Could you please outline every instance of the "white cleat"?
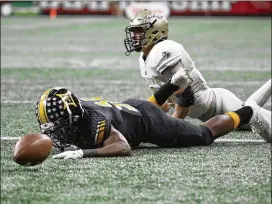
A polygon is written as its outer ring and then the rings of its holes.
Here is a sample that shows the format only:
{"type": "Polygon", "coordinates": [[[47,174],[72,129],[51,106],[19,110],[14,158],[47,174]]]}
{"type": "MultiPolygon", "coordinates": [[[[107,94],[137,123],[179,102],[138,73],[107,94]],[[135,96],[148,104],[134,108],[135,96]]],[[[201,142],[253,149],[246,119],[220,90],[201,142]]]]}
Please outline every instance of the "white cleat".
{"type": "Polygon", "coordinates": [[[266,141],[270,143],[271,143],[271,111],[269,111],[257,105],[256,102],[247,100],[249,101],[246,101],[245,105],[252,107],[253,111],[253,115],[249,123],[251,125],[253,133],[254,132],[256,132],[261,135],[264,139],[266,141]]]}

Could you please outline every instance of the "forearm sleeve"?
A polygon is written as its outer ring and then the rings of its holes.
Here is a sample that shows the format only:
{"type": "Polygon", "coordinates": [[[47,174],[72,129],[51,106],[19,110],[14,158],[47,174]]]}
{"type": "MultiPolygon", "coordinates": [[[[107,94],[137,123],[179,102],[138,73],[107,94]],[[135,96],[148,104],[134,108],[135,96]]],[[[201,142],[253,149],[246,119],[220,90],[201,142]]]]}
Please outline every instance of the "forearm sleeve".
{"type": "Polygon", "coordinates": [[[166,101],[173,93],[179,89],[179,87],[173,84],[171,84],[171,81],[170,81],[165,84],[157,91],[152,96],[148,98],[148,101],[154,103],[159,106],[163,105],[166,101]]]}

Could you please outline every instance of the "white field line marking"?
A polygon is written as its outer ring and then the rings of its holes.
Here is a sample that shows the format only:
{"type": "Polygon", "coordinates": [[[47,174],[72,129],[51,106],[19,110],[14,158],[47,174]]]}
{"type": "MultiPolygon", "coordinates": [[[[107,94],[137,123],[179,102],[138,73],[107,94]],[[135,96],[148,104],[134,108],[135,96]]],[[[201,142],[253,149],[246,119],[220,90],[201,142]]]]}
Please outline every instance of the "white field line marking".
{"type": "Polygon", "coordinates": [[[23,101],[9,100],[5,100],[0,102],[3,104],[33,104],[36,102],[34,101],[29,101],[27,100],[23,101]]]}
{"type": "MultiPolygon", "coordinates": [[[[233,142],[248,143],[267,143],[264,140],[260,139],[219,139],[214,142],[233,142]]],[[[13,137],[1,136],[1,140],[17,140],[21,138],[22,137],[13,137]]]]}
{"type": "MultiPolygon", "coordinates": [[[[0,102],[2,104],[34,104],[38,101],[34,101],[26,100],[21,101],[17,100],[19,101],[15,100],[5,100],[0,102]]],[[[271,102],[270,100],[266,102],[264,106],[271,106],[271,102]]]]}
{"type": "Polygon", "coordinates": [[[248,143],[266,143],[266,141],[261,139],[218,139],[214,141],[217,142],[233,142],[248,143]]]}
{"type": "Polygon", "coordinates": [[[106,23],[111,19],[102,17],[100,18],[82,18],[76,19],[70,18],[69,21],[68,21],[63,18],[59,18],[54,21],[49,21],[45,18],[41,18],[37,24],[36,21],[32,21],[32,23],[27,25],[28,24],[20,24],[13,22],[13,24],[12,26],[8,25],[2,25],[1,28],[4,29],[6,30],[4,31],[8,31],[15,30],[13,31],[22,30],[26,30],[24,29],[31,30],[43,28],[47,28],[62,27],[73,25],[86,25],[99,22],[100,24],[106,22],[106,23]]]}
{"type": "Polygon", "coordinates": [[[21,138],[19,137],[11,137],[1,136],[1,138],[0,136],[1,140],[17,140],[21,138]]]}
{"type": "MultiPolygon", "coordinates": [[[[218,84],[227,85],[244,85],[242,86],[250,85],[254,85],[263,84],[266,82],[262,81],[223,81],[207,81],[207,84],[210,85],[218,84]]],[[[125,85],[123,84],[132,85],[137,85],[141,84],[145,85],[147,83],[141,82],[136,82],[124,80],[92,80],[92,83],[90,84],[106,84],[125,85]]],[[[20,82],[15,79],[3,79],[1,83],[3,84],[6,83],[22,84],[25,85],[29,84],[33,84],[33,80],[28,80],[22,81],[20,82]]],[[[65,82],[68,80],[58,80],[58,82],[65,82]]]]}

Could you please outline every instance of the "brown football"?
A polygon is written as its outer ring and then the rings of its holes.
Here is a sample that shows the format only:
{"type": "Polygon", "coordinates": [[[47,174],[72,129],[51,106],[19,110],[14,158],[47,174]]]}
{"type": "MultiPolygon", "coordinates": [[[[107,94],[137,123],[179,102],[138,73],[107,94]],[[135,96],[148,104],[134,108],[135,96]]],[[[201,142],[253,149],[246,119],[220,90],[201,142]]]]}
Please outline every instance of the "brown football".
{"type": "Polygon", "coordinates": [[[13,155],[13,160],[17,163],[24,166],[33,166],[42,163],[49,155],[52,149],[52,141],[50,137],[44,134],[28,134],[19,139],[14,148],[13,155]]]}

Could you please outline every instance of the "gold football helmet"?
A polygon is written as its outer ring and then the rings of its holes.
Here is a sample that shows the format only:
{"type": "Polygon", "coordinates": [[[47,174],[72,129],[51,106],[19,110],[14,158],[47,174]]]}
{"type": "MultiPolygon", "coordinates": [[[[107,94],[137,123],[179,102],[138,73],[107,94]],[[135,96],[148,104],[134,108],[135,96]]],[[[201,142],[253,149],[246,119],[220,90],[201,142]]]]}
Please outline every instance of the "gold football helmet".
{"type": "Polygon", "coordinates": [[[129,26],[127,26],[125,30],[126,34],[126,38],[124,41],[125,46],[127,51],[125,55],[129,55],[132,51],[140,52],[144,46],[146,46],[153,45],[162,40],[164,40],[168,38],[168,22],[165,16],[164,17],[161,13],[144,9],[136,14],[132,20],[130,21],[129,26]]]}

